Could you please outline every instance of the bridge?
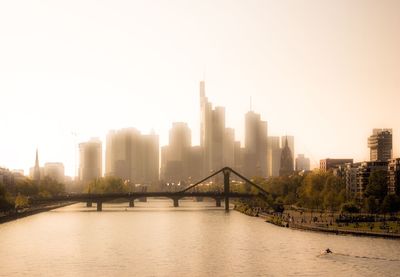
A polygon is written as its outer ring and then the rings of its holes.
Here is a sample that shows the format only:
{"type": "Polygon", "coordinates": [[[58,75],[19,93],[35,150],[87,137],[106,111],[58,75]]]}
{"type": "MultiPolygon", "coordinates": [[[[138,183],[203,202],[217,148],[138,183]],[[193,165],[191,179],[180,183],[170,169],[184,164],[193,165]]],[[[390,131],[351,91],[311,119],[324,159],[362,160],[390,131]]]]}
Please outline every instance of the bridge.
{"type": "Polygon", "coordinates": [[[102,204],[116,199],[127,199],[129,202],[129,207],[134,207],[134,200],[137,199],[146,197],[162,197],[169,198],[173,200],[174,207],[179,207],[179,199],[190,197],[207,197],[215,199],[217,207],[221,207],[222,200],[224,200],[225,211],[229,211],[229,202],[230,198],[255,198],[260,197],[266,199],[269,193],[259,186],[250,180],[234,170],[228,167],[224,167],[209,176],[190,186],[180,191],[172,192],[139,192],[117,193],[96,194],[88,193],[63,195],[50,198],[38,198],[30,199],[32,203],[66,202],[68,201],[73,202],[86,202],[88,207],[92,207],[92,203],[96,203],[97,207],[97,211],[102,211],[102,204]],[[223,191],[200,192],[192,190],[204,182],[214,177],[222,172],[224,178],[223,191]],[[231,181],[230,179],[232,173],[248,184],[257,189],[258,193],[243,193],[231,191],[230,186],[231,181]]]}

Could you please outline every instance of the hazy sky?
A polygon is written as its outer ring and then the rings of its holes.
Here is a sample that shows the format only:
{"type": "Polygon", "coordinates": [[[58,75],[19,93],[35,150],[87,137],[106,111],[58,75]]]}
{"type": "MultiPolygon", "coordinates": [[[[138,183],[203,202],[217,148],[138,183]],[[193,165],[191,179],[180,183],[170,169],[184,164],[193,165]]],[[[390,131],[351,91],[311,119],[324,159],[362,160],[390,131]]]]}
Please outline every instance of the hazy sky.
{"type": "Polygon", "coordinates": [[[59,161],[65,164],[67,174],[74,174],[74,155],[75,143],[93,137],[104,138],[108,130],[133,126],[145,133],[155,130],[160,136],[161,145],[168,144],[168,131],[174,121],[186,121],[192,129],[194,144],[199,144],[199,82],[205,75],[207,95],[214,105],[226,106],[227,126],[236,128],[236,139],[244,140],[244,113],[249,110],[250,95],[253,100],[253,109],[268,121],[270,135],[294,134],[296,153],[304,153],[311,158],[314,166],[321,157],[352,157],[358,160],[368,159],[367,137],[375,127],[393,127],[395,156],[399,156],[400,106],[400,1],[337,0],[221,1],[210,0],[192,1],[135,1],[131,0],[121,1],[37,1],[22,1],[0,1],[0,165],[13,169],[21,168],[26,170],[34,164],[35,150],[39,146],[40,162],[59,161]],[[71,134],[71,130],[77,133],[76,139],[71,134]]]}

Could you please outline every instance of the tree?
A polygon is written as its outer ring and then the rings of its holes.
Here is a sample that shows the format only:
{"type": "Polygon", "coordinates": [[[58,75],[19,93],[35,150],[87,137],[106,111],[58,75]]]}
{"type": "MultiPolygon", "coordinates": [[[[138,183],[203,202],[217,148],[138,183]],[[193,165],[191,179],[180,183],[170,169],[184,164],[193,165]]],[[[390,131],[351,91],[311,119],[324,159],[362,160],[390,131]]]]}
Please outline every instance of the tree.
{"type": "Polygon", "coordinates": [[[11,202],[6,190],[3,184],[1,182],[0,185],[0,211],[4,211],[2,212],[8,211],[14,208],[14,206],[11,202]]]}
{"type": "Polygon", "coordinates": [[[381,203],[387,194],[387,171],[383,170],[377,170],[370,173],[369,181],[364,193],[366,197],[373,196],[381,203]]]}
{"type": "Polygon", "coordinates": [[[344,213],[356,213],[360,212],[360,208],[353,202],[345,202],[347,203],[343,203],[341,207],[341,211],[344,213]]]}
{"type": "Polygon", "coordinates": [[[365,203],[367,211],[372,214],[378,212],[378,208],[379,208],[377,201],[374,196],[373,197],[372,195],[367,198],[365,203]]]}
{"type": "Polygon", "coordinates": [[[18,194],[15,200],[15,209],[21,209],[25,208],[29,206],[29,201],[28,197],[24,196],[25,195],[18,194]]]}
{"type": "Polygon", "coordinates": [[[386,195],[381,206],[381,209],[383,213],[393,213],[399,211],[400,207],[400,198],[396,195],[386,195]]]}

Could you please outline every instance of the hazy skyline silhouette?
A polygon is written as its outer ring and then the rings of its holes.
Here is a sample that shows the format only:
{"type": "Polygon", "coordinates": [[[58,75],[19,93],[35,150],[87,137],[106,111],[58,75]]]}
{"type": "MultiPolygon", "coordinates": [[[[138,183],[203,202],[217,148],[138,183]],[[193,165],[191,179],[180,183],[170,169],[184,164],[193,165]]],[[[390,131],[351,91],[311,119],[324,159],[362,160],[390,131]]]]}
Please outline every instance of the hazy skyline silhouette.
{"type": "Polygon", "coordinates": [[[373,128],[393,128],[394,158],[399,156],[399,133],[400,127],[398,105],[400,101],[400,37],[398,36],[400,1],[281,1],[277,2],[257,1],[210,1],[188,2],[182,1],[134,2],[127,1],[107,2],[88,1],[50,2],[25,1],[0,3],[0,79],[1,107],[0,165],[15,169],[22,168],[26,171],[34,164],[36,146],[39,148],[41,166],[48,161],[64,162],[67,175],[74,175],[76,144],[91,137],[100,137],[103,141],[108,130],[134,126],[144,134],[154,129],[160,136],[160,145],[168,144],[168,132],[173,122],[182,121],[187,122],[192,131],[193,144],[199,144],[199,96],[198,85],[205,75],[206,93],[212,104],[226,107],[226,126],[236,128],[236,139],[244,143],[244,115],[250,108],[250,96],[253,108],[268,124],[268,135],[294,135],[296,140],[296,153],[304,153],[311,158],[312,166],[317,166],[319,159],[328,157],[353,158],[357,160],[368,160],[367,139],[373,128]]]}

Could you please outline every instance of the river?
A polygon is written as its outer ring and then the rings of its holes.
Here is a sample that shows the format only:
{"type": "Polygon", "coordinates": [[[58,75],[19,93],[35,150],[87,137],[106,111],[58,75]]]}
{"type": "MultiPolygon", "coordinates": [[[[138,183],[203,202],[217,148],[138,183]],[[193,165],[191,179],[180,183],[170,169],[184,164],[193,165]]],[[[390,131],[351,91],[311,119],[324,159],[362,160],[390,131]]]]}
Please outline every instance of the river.
{"type": "Polygon", "coordinates": [[[0,225],[0,276],[400,276],[400,240],[335,235],[287,229],[265,223],[262,219],[249,217],[235,211],[225,213],[223,208],[215,208],[215,202],[195,202],[188,200],[180,201],[180,208],[172,208],[172,201],[153,199],[148,202],[135,202],[135,208],[127,208],[127,203],[119,204],[103,204],[103,212],[95,212],[96,207],[88,208],[82,203],[27,217],[0,225]],[[334,251],[334,255],[320,255],[320,251],[328,247],[334,251]]]}

